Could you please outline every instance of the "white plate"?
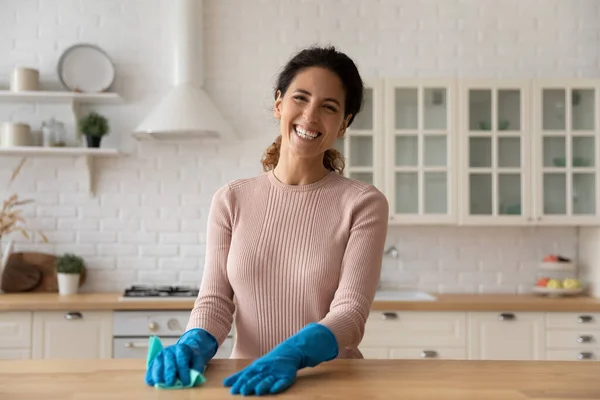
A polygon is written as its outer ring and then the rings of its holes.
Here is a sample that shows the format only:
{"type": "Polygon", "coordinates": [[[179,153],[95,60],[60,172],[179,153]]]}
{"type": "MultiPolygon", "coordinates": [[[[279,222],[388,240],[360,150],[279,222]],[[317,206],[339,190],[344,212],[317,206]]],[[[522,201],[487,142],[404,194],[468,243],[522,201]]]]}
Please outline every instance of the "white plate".
{"type": "Polygon", "coordinates": [[[534,286],[533,291],[539,294],[545,294],[551,296],[561,296],[576,295],[582,293],[584,289],[584,287],[577,288],[573,289],[558,288],[556,289],[552,288],[540,287],[534,286]]]}
{"type": "Polygon", "coordinates": [[[67,49],[61,56],[58,66],[58,75],[63,85],[70,90],[77,92],[97,93],[106,91],[110,87],[114,80],[115,72],[112,62],[106,53],[96,46],[88,44],[78,44],[67,49]]]}

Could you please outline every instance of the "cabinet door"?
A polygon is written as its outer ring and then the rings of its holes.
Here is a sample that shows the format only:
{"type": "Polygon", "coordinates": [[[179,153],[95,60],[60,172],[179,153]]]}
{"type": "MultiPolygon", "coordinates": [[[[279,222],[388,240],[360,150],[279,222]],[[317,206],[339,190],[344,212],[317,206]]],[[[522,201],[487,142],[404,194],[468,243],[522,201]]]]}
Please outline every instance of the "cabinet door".
{"type": "Polygon", "coordinates": [[[34,359],[112,358],[112,312],[83,311],[81,312],[34,312],[33,323],[33,332],[32,355],[34,359]]]}
{"type": "Polygon", "coordinates": [[[525,81],[476,81],[468,80],[462,83],[460,104],[461,108],[461,142],[459,154],[462,164],[461,176],[462,180],[461,203],[461,221],[466,224],[522,225],[532,222],[531,199],[531,139],[529,111],[530,93],[529,84],[525,81]]]}
{"type": "Polygon", "coordinates": [[[29,349],[31,346],[32,312],[2,312],[0,315],[0,349],[9,349],[24,348],[29,349]]]}
{"type": "Polygon", "coordinates": [[[469,338],[468,353],[469,359],[482,360],[541,360],[545,357],[544,352],[545,348],[544,339],[544,314],[527,312],[511,313],[479,312],[470,312],[468,316],[468,324],[469,338]]]}
{"type": "Polygon", "coordinates": [[[554,81],[538,81],[535,87],[534,97],[535,117],[535,174],[536,182],[535,221],[541,224],[596,225],[600,223],[600,215],[598,200],[600,192],[598,164],[600,129],[598,121],[599,89],[599,80],[556,80],[554,81]]]}
{"type": "Polygon", "coordinates": [[[383,112],[383,86],[381,80],[372,80],[365,80],[365,86],[363,106],[361,110],[347,130],[343,138],[336,140],[335,148],[343,154],[345,161],[344,176],[372,184],[384,192],[383,181],[383,157],[382,150],[384,133],[382,120],[383,112]]]}
{"type": "Polygon", "coordinates": [[[408,224],[449,224],[457,222],[456,203],[456,121],[455,81],[426,79],[407,80],[395,79],[386,82],[386,150],[385,155],[386,187],[391,209],[391,223],[408,224]]]}

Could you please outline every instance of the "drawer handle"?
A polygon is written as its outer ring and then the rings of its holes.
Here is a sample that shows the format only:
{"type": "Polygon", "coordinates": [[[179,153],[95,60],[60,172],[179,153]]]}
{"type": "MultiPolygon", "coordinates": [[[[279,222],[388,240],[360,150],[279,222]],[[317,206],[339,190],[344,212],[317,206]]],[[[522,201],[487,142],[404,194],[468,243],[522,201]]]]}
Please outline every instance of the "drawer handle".
{"type": "Polygon", "coordinates": [[[577,320],[579,324],[580,323],[589,323],[593,321],[593,317],[588,315],[581,315],[583,316],[579,316],[577,320]]]}
{"type": "Polygon", "coordinates": [[[393,320],[398,318],[398,314],[395,312],[383,312],[382,314],[382,318],[385,320],[393,320]]]}
{"type": "Polygon", "coordinates": [[[148,347],[148,343],[132,342],[125,342],[124,345],[127,348],[146,348],[148,347]]]}
{"type": "Polygon", "coordinates": [[[581,352],[580,354],[579,352],[578,359],[581,360],[588,360],[593,358],[594,357],[594,353],[590,352],[581,352]]]}
{"type": "Polygon", "coordinates": [[[65,314],[65,319],[70,320],[78,320],[83,318],[82,314],[79,312],[69,312],[65,314]]]}
{"type": "Polygon", "coordinates": [[[429,350],[425,350],[420,353],[421,358],[436,358],[438,355],[439,354],[435,351],[429,350]]]}
{"type": "Polygon", "coordinates": [[[594,339],[593,336],[589,335],[582,335],[577,338],[577,342],[580,343],[591,343],[593,340],[594,339]]]}
{"type": "Polygon", "coordinates": [[[513,320],[515,319],[515,315],[512,313],[501,313],[498,318],[500,321],[509,320],[513,320]]]}

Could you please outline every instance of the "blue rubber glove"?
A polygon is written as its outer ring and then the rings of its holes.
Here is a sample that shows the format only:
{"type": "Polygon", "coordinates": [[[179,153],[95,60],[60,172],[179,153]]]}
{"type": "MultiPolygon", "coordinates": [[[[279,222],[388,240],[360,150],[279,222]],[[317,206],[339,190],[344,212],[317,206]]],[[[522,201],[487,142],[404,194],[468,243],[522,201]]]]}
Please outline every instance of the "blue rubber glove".
{"type": "Polygon", "coordinates": [[[184,333],[175,344],[167,347],[162,350],[151,363],[147,370],[145,378],[146,383],[150,386],[157,384],[165,384],[168,386],[173,386],[178,378],[184,386],[190,385],[190,368],[203,373],[206,365],[216,353],[218,345],[217,340],[209,333],[203,329],[195,328],[184,333]]]}
{"type": "Polygon", "coordinates": [[[295,381],[298,370],[307,367],[313,367],[323,362],[334,359],[338,354],[338,345],[334,335],[329,329],[323,325],[311,322],[296,334],[281,343],[269,352],[232,376],[227,377],[223,382],[226,387],[231,387],[230,394],[255,395],[275,394],[288,389],[295,381]]]}

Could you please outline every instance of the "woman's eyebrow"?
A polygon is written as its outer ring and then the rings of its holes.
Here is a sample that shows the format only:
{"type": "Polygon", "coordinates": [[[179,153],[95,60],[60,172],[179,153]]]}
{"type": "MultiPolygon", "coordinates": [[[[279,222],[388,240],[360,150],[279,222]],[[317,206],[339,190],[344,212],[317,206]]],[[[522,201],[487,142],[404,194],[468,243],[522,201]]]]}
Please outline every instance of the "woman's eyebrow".
{"type": "MultiPolygon", "coordinates": [[[[333,102],[339,106],[341,106],[338,100],[337,100],[333,98],[325,98],[324,101],[329,101],[333,102]]],[[[311,94],[309,91],[302,89],[297,89],[294,91],[298,92],[311,96],[311,94]]]]}

